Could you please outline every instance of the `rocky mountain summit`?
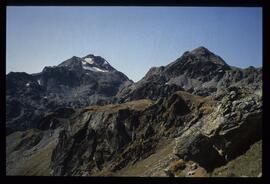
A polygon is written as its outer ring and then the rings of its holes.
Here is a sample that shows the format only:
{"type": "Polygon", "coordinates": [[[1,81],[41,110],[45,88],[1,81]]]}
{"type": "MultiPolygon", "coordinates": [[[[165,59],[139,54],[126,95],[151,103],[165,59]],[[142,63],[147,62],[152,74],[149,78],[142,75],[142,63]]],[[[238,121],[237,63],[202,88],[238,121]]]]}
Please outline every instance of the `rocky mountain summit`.
{"type": "Polygon", "coordinates": [[[119,102],[130,101],[130,100],[139,99],[147,97],[153,99],[157,99],[164,94],[166,90],[165,96],[179,90],[184,90],[196,95],[205,96],[213,95],[218,93],[231,86],[239,86],[237,85],[246,86],[254,90],[262,88],[262,68],[257,68],[251,67],[244,69],[237,68],[226,64],[224,60],[204,47],[199,47],[190,52],[188,51],[184,53],[181,57],[166,66],[156,67],[151,68],[145,76],[141,80],[136,83],[131,84],[125,88],[119,91],[117,95],[119,102]]]}
{"type": "MultiPolygon", "coordinates": [[[[109,65],[105,59],[91,55],[82,58],[74,57],[55,67],[45,68],[42,73],[31,75],[23,73],[11,73],[19,81],[17,85],[25,86],[31,79],[39,93],[48,95],[48,91],[63,95],[68,94],[63,105],[55,105],[56,109],[48,109],[39,120],[32,120],[36,124],[35,128],[14,132],[7,136],[6,162],[8,175],[42,175],[65,176],[153,176],[186,177],[219,176],[261,176],[261,158],[262,120],[262,69],[252,67],[241,69],[230,66],[220,57],[214,54],[204,47],[200,47],[190,52],[185,52],[180,58],[164,67],[158,67],[150,69],[143,79],[136,83],[132,83],[129,79],[109,65]],[[105,75],[111,75],[123,76],[118,84],[110,87],[110,94],[103,94],[99,87],[91,88],[90,78],[79,85],[75,82],[76,76],[93,77],[98,73],[99,78],[92,78],[97,80],[98,86],[109,82],[105,75]],[[72,95],[74,105],[70,105],[71,95],[66,89],[81,89],[83,85],[103,97],[104,102],[90,101],[84,104],[77,99],[87,100],[87,98],[79,93],[81,98],[76,98],[72,95]],[[64,81],[61,77],[53,76],[62,71],[65,78],[70,70],[70,80],[61,87],[64,81]],[[247,163],[252,163],[255,169],[251,170],[236,168],[247,163]],[[228,168],[234,168],[239,171],[233,173],[221,174],[228,168]],[[45,70],[50,71],[50,74],[42,74],[45,70]],[[40,85],[36,85],[35,80],[40,80],[40,85]]],[[[16,101],[12,102],[8,101],[11,108],[21,108],[16,101]]],[[[20,101],[24,108],[26,103],[20,101]]],[[[10,112],[9,116],[17,116],[10,112]]],[[[93,96],[88,94],[88,98],[93,96]]]]}
{"type": "Polygon", "coordinates": [[[127,76],[113,68],[105,59],[99,56],[89,55],[82,58],[76,57],[75,56],[63,62],[57,66],[51,67],[45,67],[41,73],[31,74],[16,72],[10,72],[6,77],[6,118],[7,132],[10,133],[19,130],[25,130],[28,128],[34,128],[38,127],[38,122],[42,120],[44,113],[67,107],[74,108],[84,107],[93,104],[103,104],[110,103],[118,91],[132,82],[127,76]]]}

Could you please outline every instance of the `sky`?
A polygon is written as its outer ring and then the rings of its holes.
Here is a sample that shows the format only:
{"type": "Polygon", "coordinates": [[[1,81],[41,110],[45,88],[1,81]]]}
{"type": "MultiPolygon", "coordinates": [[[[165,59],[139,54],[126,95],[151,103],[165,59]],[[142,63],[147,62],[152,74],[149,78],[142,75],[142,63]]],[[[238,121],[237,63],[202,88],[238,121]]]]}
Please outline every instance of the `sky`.
{"type": "Polygon", "coordinates": [[[65,6],[61,7],[46,7],[8,6],[6,20],[6,74],[11,71],[33,73],[41,72],[45,66],[55,66],[74,56],[82,57],[91,54],[101,56],[107,60],[113,67],[122,72],[135,82],[141,79],[151,67],[164,66],[177,59],[186,51],[190,51],[200,46],[204,46],[214,53],[222,57],[227,64],[243,68],[250,66],[262,67],[262,8],[258,7],[164,7],[72,7],[65,6]]]}

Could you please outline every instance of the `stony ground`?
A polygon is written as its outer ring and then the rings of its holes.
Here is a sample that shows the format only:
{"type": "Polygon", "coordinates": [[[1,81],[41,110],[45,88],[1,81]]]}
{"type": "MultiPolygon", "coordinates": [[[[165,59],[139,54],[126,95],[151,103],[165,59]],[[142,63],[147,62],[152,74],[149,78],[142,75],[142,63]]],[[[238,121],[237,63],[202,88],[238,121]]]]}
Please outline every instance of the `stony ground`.
{"type": "MultiPolygon", "coordinates": [[[[189,161],[184,164],[186,165],[185,169],[181,169],[175,170],[175,177],[256,177],[261,176],[262,170],[262,140],[250,146],[252,147],[244,154],[229,162],[225,165],[215,169],[212,173],[207,173],[205,169],[201,167],[196,163],[192,161],[189,161]],[[196,166],[195,169],[191,167],[196,166]],[[188,175],[190,173],[193,175],[188,175]]],[[[156,152],[145,159],[137,162],[134,165],[130,164],[126,167],[114,173],[110,173],[105,171],[96,175],[100,176],[104,176],[145,177],[168,177],[165,171],[180,160],[174,155],[172,153],[175,143],[174,139],[164,139],[158,146],[156,152]]]]}
{"type": "MultiPolygon", "coordinates": [[[[196,163],[192,161],[185,162],[186,167],[183,169],[176,169],[174,175],[176,177],[258,177],[262,175],[262,141],[259,141],[251,146],[249,150],[244,154],[229,162],[225,165],[217,168],[211,173],[207,173],[205,169],[201,167],[196,163]]],[[[137,162],[134,165],[130,164],[126,167],[114,173],[108,172],[104,168],[104,172],[97,174],[97,176],[108,176],[141,177],[168,177],[165,171],[171,167],[179,162],[178,158],[174,155],[172,153],[175,143],[174,139],[164,139],[158,146],[156,152],[145,159],[137,162]]]]}

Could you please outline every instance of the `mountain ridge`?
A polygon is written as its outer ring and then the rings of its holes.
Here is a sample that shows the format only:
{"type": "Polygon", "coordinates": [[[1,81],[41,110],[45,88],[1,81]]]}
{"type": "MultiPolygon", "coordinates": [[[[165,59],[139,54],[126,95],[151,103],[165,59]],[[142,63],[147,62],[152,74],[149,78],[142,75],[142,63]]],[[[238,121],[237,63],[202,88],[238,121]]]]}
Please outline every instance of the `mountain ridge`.
{"type": "MultiPolygon", "coordinates": [[[[191,52],[187,51],[179,58],[165,66],[151,68],[141,80],[135,83],[129,80],[123,73],[108,68],[102,68],[107,61],[89,54],[83,58],[73,57],[54,67],[45,67],[41,73],[30,75],[26,73],[12,73],[11,77],[7,77],[7,103],[6,124],[7,128],[14,128],[7,134],[6,165],[8,175],[42,175],[65,176],[139,176],[154,176],[189,177],[219,175],[218,170],[229,163],[237,164],[240,157],[253,145],[262,139],[262,68],[249,67],[245,69],[241,69],[230,66],[221,58],[204,47],[199,47],[191,52]],[[92,67],[101,67],[99,72],[92,67]]],[[[250,153],[247,162],[255,163],[260,157],[260,150],[256,146],[252,151],[257,153],[254,159],[250,153]]],[[[254,171],[248,170],[249,176],[260,176],[261,171],[259,162],[254,171]]]]}
{"type": "MultiPolygon", "coordinates": [[[[141,80],[129,86],[117,95],[120,102],[142,98],[144,97],[136,93],[150,84],[151,86],[153,82],[162,86],[169,85],[174,85],[194,94],[205,96],[212,95],[231,85],[245,85],[252,88],[253,87],[257,89],[262,87],[261,79],[262,77],[262,69],[251,67],[243,69],[238,69],[227,64],[221,57],[214,54],[204,47],[199,47],[191,51],[184,52],[184,54],[174,61],[165,66],[156,67],[152,67],[141,80]]],[[[155,100],[159,95],[151,97],[155,100]]],[[[151,90],[159,90],[154,88],[151,90]]],[[[178,90],[180,88],[174,88],[178,90]]]]}

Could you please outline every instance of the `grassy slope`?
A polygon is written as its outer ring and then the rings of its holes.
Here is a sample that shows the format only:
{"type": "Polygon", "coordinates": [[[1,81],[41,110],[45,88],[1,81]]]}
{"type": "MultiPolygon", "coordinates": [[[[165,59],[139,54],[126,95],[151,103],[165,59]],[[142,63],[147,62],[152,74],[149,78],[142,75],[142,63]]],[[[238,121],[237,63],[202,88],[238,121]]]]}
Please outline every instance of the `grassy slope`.
{"type": "Polygon", "coordinates": [[[162,168],[164,168],[168,165],[170,156],[173,156],[172,153],[174,147],[175,141],[173,140],[163,140],[165,141],[161,141],[161,142],[157,148],[156,152],[145,159],[141,160],[137,162],[133,165],[129,165],[126,167],[120,170],[115,173],[116,176],[160,176],[158,177],[166,176],[162,168]]]}
{"type": "Polygon", "coordinates": [[[262,141],[258,141],[258,142],[252,145],[248,151],[244,154],[229,162],[224,166],[217,168],[213,171],[212,176],[226,176],[232,177],[235,176],[242,176],[257,177],[261,172],[262,174],[262,141]]]}
{"type": "Polygon", "coordinates": [[[83,111],[92,111],[101,112],[105,111],[116,112],[121,109],[129,108],[135,110],[143,110],[152,105],[153,103],[154,102],[148,99],[140,99],[142,100],[137,100],[120,104],[110,104],[102,106],[97,106],[99,105],[93,106],[85,107],[83,111]]]}
{"type": "Polygon", "coordinates": [[[45,149],[40,150],[35,154],[33,154],[29,160],[25,164],[25,168],[26,168],[22,174],[22,175],[26,175],[43,176],[49,176],[50,174],[50,170],[49,168],[51,155],[55,145],[54,143],[51,143],[44,148],[45,149]]]}
{"type": "Polygon", "coordinates": [[[19,145],[22,140],[22,135],[25,134],[30,137],[32,133],[33,135],[33,130],[29,130],[24,132],[16,132],[12,134],[7,137],[7,151],[6,149],[7,156],[6,160],[7,168],[7,175],[19,175],[42,176],[50,176],[50,170],[49,168],[51,157],[52,152],[56,145],[56,139],[57,135],[51,136],[52,137],[44,136],[43,139],[35,147],[39,145],[41,146],[41,149],[33,150],[33,148],[29,149],[25,149],[23,147],[16,151],[11,151],[19,145]]]}
{"type": "MultiPolygon", "coordinates": [[[[194,177],[203,177],[208,176],[217,177],[217,176],[221,177],[244,176],[253,177],[257,177],[262,171],[262,141],[259,141],[251,146],[249,150],[244,154],[229,162],[225,165],[215,169],[212,173],[208,173],[202,172],[203,168],[198,168],[194,177]]],[[[169,142],[163,142],[163,146],[161,145],[156,151],[156,152],[145,159],[137,162],[133,165],[130,164],[126,167],[120,170],[115,173],[107,173],[105,172],[100,175],[103,176],[109,175],[114,176],[149,176],[162,177],[166,176],[163,170],[167,167],[170,162],[170,157],[172,157],[172,150],[174,145],[174,141],[172,140],[169,142]]],[[[184,177],[186,173],[177,173],[178,177],[184,177]]]]}

